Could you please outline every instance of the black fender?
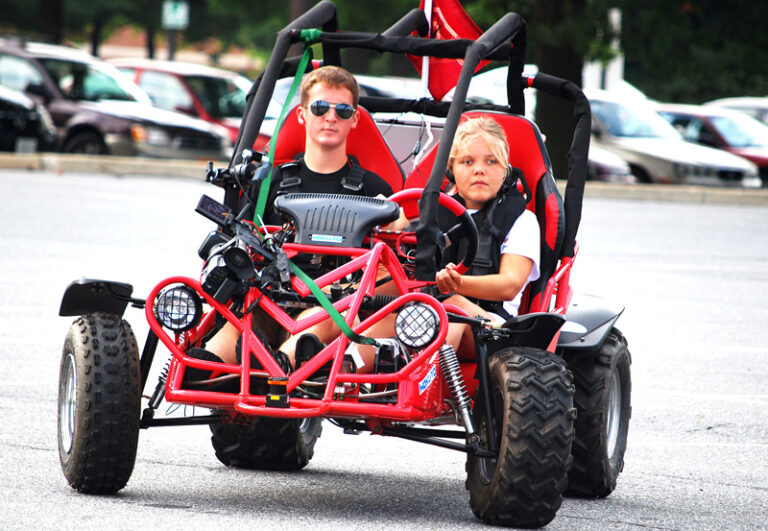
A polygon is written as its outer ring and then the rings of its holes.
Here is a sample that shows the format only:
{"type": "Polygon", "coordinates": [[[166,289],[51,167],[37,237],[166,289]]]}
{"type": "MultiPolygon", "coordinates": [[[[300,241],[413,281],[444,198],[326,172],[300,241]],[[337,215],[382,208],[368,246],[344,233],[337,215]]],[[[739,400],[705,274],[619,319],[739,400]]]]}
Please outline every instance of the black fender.
{"type": "Polygon", "coordinates": [[[59,312],[59,316],[77,316],[92,313],[104,313],[122,316],[129,302],[138,303],[143,303],[144,301],[132,299],[133,286],[126,283],[104,280],[82,278],[71,282],[64,291],[59,312]]]}
{"type": "Polygon", "coordinates": [[[568,351],[585,350],[593,350],[599,348],[603,343],[614,324],[624,310],[624,306],[614,302],[608,301],[596,296],[580,294],[574,296],[565,315],[566,322],[561,329],[558,344],[558,350],[568,351]]]}
{"type": "Polygon", "coordinates": [[[531,347],[546,350],[555,335],[567,321],[562,315],[543,312],[535,312],[511,318],[501,326],[513,333],[500,340],[499,345],[494,345],[494,351],[503,348],[522,346],[531,347]]]}

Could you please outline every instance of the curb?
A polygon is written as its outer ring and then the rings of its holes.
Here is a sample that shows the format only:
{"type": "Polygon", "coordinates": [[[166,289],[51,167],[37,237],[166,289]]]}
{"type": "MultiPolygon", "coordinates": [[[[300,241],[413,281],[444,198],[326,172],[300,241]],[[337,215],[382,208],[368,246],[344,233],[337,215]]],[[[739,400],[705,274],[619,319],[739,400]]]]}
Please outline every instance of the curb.
{"type": "MultiPolygon", "coordinates": [[[[149,176],[190,178],[202,180],[207,161],[192,161],[109,156],[86,155],[68,155],[53,153],[41,153],[37,154],[0,154],[0,169],[9,169],[63,173],[101,173],[119,176],[128,175],[144,175],[149,176]]],[[[227,164],[223,160],[214,162],[220,166],[227,164]]]]}
{"type": "MultiPolygon", "coordinates": [[[[8,169],[65,173],[103,173],[117,176],[138,175],[197,179],[202,181],[207,161],[172,160],[125,157],[40,153],[38,154],[0,154],[0,169],[8,169]]],[[[624,199],[647,201],[674,202],[682,202],[755,206],[768,206],[768,189],[746,189],[680,185],[617,184],[588,181],[585,188],[585,198],[624,199]]],[[[562,195],[565,190],[565,182],[558,181],[558,187],[562,195]]],[[[223,166],[227,162],[217,161],[216,166],[223,166]]]]}

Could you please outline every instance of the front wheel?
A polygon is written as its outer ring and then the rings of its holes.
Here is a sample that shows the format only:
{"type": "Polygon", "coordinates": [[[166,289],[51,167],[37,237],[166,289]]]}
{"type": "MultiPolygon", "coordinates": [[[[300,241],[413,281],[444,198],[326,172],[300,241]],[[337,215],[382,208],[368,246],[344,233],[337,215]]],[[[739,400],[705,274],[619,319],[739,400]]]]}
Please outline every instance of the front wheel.
{"type": "Polygon", "coordinates": [[[484,407],[480,389],[476,392],[474,412],[482,438],[482,445],[487,449],[492,436],[499,451],[497,458],[484,458],[468,455],[466,486],[470,494],[470,505],[475,515],[490,525],[530,528],[544,526],[554,518],[561,504],[571,462],[571,449],[575,411],[573,407],[573,385],[564,361],[554,353],[534,348],[511,348],[501,350],[493,355],[489,362],[492,427],[483,413],[484,407]]]}
{"type": "Polygon", "coordinates": [[[322,431],[321,418],[292,419],[236,416],[228,422],[211,425],[212,436],[211,440],[217,458],[225,465],[245,469],[290,471],[302,469],[308,464],[314,453],[314,446],[322,431]]]}
{"type": "Polygon", "coordinates": [[[101,135],[94,131],[86,131],[75,135],[66,141],[62,149],[63,153],[74,153],[100,155],[107,155],[109,151],[101,135]]]}
{"type": "Polygon", "coordinates": [[[138,346],[129,324],[118,316],[103,314],[88,314],[77,319],[72,325],[65,339],[61,361],[58,398],[58,447],[62,470],[71,487],[81,492],[100,494],[112,494],[125,487],[133,469],[137,449],[140,415],[140,367],[138,346]]]}
{"type": "Polygon", "coordinates": [[[631,380],[630,369],[631,359],[626,340],[620,332],[614,328],[598,351],[569,360],[569,367],[574,377],[577,417],[575,425],[576,434],[573,449],[574,464],[569,476],[567,496],[597,498],[607,497],[616,487],[617,479],[623,468],[631,409],[631,380]]]}

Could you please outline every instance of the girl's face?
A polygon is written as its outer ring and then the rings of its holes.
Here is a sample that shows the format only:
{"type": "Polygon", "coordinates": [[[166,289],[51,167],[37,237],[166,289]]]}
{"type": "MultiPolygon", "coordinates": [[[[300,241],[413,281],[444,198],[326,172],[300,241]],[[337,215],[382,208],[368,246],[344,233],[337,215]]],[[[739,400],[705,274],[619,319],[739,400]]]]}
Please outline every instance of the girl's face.
{"type": "Polygon", "coordinates": [[[467,208],[481,210],[487,202],[497,196],[505,177],[506,169],[503,165],[493,154],[485,139],[479,136],[468,144],[466,150],[458,153],[453,160],[452,167],[458,193],[465,201],[467,208]]]}

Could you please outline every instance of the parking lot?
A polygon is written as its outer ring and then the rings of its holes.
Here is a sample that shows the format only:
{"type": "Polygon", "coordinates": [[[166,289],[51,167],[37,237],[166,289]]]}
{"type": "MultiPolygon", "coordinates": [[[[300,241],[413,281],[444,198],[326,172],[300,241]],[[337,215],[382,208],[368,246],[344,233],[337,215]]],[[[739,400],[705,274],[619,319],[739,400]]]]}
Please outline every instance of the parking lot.
{"type": "MultiPolygon", "coordinates": [[[[219,190],[194,179],[170,179],[144,176],[2,169],[0,173],[0,191],[6,199],[2,207],[0,286],[3,293],[0,362],[2,399],[0,525],[3,529],[42,528],[176,528],[203,529],[214,525],[234,528],[295,527],[383,529],[485,529],[469,510],[464,484],[464,457],[457,452],[369,435],[347,436],[327,423],[310,466],[299,474],[261,473],[227,469],[214,458],[206,427],[152,429],[141,433],[136,467],[128,486],[117,496],[94,497],[77,494],[68,487],[59,469],[55,435],[57,378],[61,344],[71,319],[56,316],[63,287],[81,275],[132,282],[138,296],[144,296],[158,280],[172,274],[197,275],[200,265],[195,251],[211,224],[192,210],[202,192],[217,197],[219,190]]],[[[548,529],[764,529],[768,503],[768,379],[764,325],[767,318],[765,268],[768,261],[767,206],[735,204],[733,196],[698,190],[686,202],[591,197],[589,184],[579,236],[580,250],[573,280],[576,291],[594,294],[623,303],[627,309],[616,324],[628,338],[633,360],[633,410],[625,468],[616,491],[606,500],[567,499],[548,529]]],[[[141,312],[130,310],[127,317],[141,343],[147,331],[141,312]]],[[[684,191],[657,186],[656,191],[666,199],[684,191]]]]}

